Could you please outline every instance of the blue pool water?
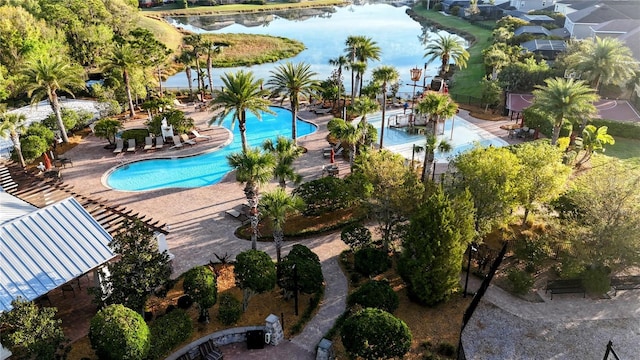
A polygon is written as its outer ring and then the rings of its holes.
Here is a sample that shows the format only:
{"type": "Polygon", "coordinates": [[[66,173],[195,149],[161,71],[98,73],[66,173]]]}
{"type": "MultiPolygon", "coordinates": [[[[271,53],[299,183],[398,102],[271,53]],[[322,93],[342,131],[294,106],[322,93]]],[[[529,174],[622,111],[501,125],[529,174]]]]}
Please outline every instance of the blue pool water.
{"type": "MultiPolygon", "coordinates": [[[[226,158],[230,153],[241,151],[241,140],[237,123],[232,130],[233,136],[231,143],[218,150],[198,155],[180,158],[144,160],[123,165],[107,174],[104,183],[113,189],[127,191],[144,191],[167,188],[192,188],[206,186],[218,183],[231,169],[226,158]]],[[[276,114],[262,114],[262,120],[258,120],[254,115],[247,113],[247,141],[251,147],[258,147],[267,139],[275,140],[279,134],[291,138],[291,114],[289,110],[277,107],[270,107],[276,114]]],[[[298,138],[317,131],[317,127],[313,124],[298,119],[297,126],[298,138]]],[[[224,128],[231,129],[231,114],[221,123],[224,128]]],[[[171,150],[171,156],[180,156],[180,150],[171,150]]]]}

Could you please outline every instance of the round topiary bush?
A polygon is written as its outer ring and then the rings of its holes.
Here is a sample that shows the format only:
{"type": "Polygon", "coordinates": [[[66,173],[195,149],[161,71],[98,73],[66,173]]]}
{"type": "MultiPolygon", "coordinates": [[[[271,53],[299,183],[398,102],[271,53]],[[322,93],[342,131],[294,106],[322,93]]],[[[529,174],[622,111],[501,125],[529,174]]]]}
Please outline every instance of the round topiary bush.
{"type": "Polygon", "coordinates": [[[230,294],[225,293],[220,296],[220,301],[217,319],[224,325],[231,325],[237,323],[243,313],[241,301],[237,299],[230,294]]]}
{"type": "Polygon", "coordinates": [[[412,335],[406,323],[385,311],[378,309],[367,308],[360,311],[346,319],[341,329],[341,337],[343,345],[351,357],[361,357],[365,359],[396,358],[402,358],[407,353],[411,346],[412,335]]]}
{"type": "Polygon", "coordinates": [[[133,359],[145,359],[149,351],[150,345],[150,330],[140,314],[119,304],[115,304],[106,307],[98,312],[92,319],[90,323],[89,336],[92,347],[100,359],[110,360],[133,359]]]}
{"type": "Polygon", "coordinates": [[[150,326],[151,338],[151,345],[148,357],[150,359],[163,359],[168,353],[185,340],[189,339],[193,331],[193,324],[191,319],[185,310],[178,309],[155,320],[150,326]]]}
{"type": "Polygon", "coordinates": [[[365,308],[377,308],[392,313],[399,307],[399,299],[397,293],[394,291],[386,280],[382,281],[377,281],[373,280],[367,282],[350,295],[348,299],[349,306],[352,306],[357,304],[365,308]]]}
{"type": "Polygon", "coordinates": [[[185,293],[189,295],[199,306],[200,310],[200,316],[199,321],[204,322],[208,322],[209,317],[208,313],[208,309],[217,303],[217,283],[215,274],[207,267],[203,266],[198,266],[189,270],[184,276],[183,286],[185,293]]]}
{"type": "Polygon", "coordinates": [[[370,230],[360,224],[356,223],[345,227],[341,233],[341,240],[347,244],[352,250],[356,250],[370,245],[372,241],[372,238],[370,230]]]}
{"type": "Polygon", "coordinates": [[[354,269],[360,273],[366,276],[376,275],[384,272],[390,268],[391,264],[391,260],[387,254],[387,253],[382,250],[373,248],[364,248],[357,251],[354,255],[354,269]]]}

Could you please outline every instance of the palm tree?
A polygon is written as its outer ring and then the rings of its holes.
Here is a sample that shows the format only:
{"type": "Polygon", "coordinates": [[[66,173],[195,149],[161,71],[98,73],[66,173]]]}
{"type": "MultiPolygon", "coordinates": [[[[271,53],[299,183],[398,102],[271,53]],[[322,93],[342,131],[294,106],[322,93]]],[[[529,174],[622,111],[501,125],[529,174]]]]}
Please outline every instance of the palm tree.
{"type": "Polygon", "coordinates": [[[297,142],[297,116],[299,109],[300,96],[311,96],[317,88],[317,81],[312,78],[318,74],[311,71],[309,64],[303,63],[292,64],[291,62],[286,62],[285,64],[278,66],[275,70],[271,71],[272,76],[267,82],[267,86],[269,86],[273,96],[283,95],[288,97],[291,105],[292,119],[292,137],[294,144],[297,142]]]}
{"type": "Polygon", "coordinates": [[[615,144],[615,139],[608,132],[608,126],[602,126],[597,128],[593,125],[587,125],[582,132],[582,137],[576,139],[576,145],[584,151],[582,158],[576,163],[576,167],[579,167],[590,159],[593,153],[600,150],[604,151],[604,145],[611,144],[611,145],[615,144]]]}
{"type": "Polygon", "coordinates": [[[584,81],[571,79],[557,78],[545,79],[546,86],[536,86],[537,89],[533,91],[534,99],[533,107],[551,116],[554,120],[553,132],[551,144],[555,145],[558,139],[562,125],[565,120],[576,120],[582,118],[585,126],[587,119],[597,112],[593,103],[599,98],[594,92],[584,81]]]}
{"type": "Polygon", "coordinates": [[[466,67],[469,57],[469,53],[464,49],[463,44],[458,38],[453,35],[449,34],[444,35],[438,34],[438,38],[427,45],[425,49],[426,51],[424,57],[427,58],[427,63],[431,63],[436,59],[440,59],[442,63],[441,68],[441,74],[444,76],[449,70],[451,59],[460,68],[466,67]]]}
{"type": "Polygon", "coordinates": [[[292,180],[294,184],[298,184],[302,181],[302,176],[296,173],[293,167],[294,160],[301,156],[304,151],[304,149],[295,145],[293,141],[283,136],[278,136],[275,145],[271,139],[267,139],[263,144],[263,149],[268,152],[274,155],[276,161],[276,165],[274,169],[274,178],[278,180],[281,188],[286,189],[286,180],[292,180]]]}
{"type": "Polygon", "coordinates": [[[193,54],[182,47],[182,51],[178,57],[176,57],[176,62],[184,65],[184,68],[188,83],[189,93],[190,98],[194,97],[193,96],[192,79],[191,67],[193,63],[194,59],[193,58],[193,54]]]}
{"type": "Polygon", "coordinates": [[[259,198],[259,187],[268,182],[272,177],[275,164],[275,159],[271,153],[264,153],[258,148],[254,148],[231,154],[227,156],[228,163],[236,172],[236,180],[241,183],[245,183],[244,192],[250,208],[250,218],[252,230],[252,249],[257,249],[257,241],[259,214],[258,210],[259,198]]]}
{"type": "Polygon", "coordinates": [[[133,119],[135,115],[135,111],[131,92],[130,75],[132,70],[140,64],[142,59],[142,55],[128,44],[116,44],[106,60],[103,71],[116,70],[121,72],[128,101],[129,111],[129,116],[133,119]]]}
{"type": "Polygon", "coordinates": [[[344,55],[340,55],[339,57],[333,58],[329,60],[329,65],[337,67],[336,71],[336,75],[339,82],[338,85],[339,88],[338,93],[338,103],[340,103],[342,92],[342,87],[343,83],[342,74],[343,68],[347,68],[349,63],[349,59],[344,55]]]}
{"type": "Polygon", "coordinates": [[[212,73],[213,61],[213,57],[222,53],[224,44],[222,43],[216,42],[209,40],[203,40],[203,46],[205,50],[207,57],[206,63],[207,69],[207,75],[209,83],[210,93],[213,96],[213,82],[212,73]]]}
{"type": "MultiPolygon", "coordinates": [[[[361,96],[361,92],[362,88],[361,83],[362,79],[367,67],[367,63],[360,61],[356,61],[350,64],[350,69],[355,73],[355,77],[356,89],[354,89],[354,96],[361,96]]],[[[355,99],[352,95],[352,105],[355,99]]]]}
{"type": "Polygon", "coordinates": [[[426,142],[424,146],[416,146],[415,151],[419,153],[424,150],[425,151],[425,155],[421,177],[422,181],[426,182],[429,177],[435,158],[435,152],[437,151],[445,153],[452,151],[453,147],[446,139],[443,139],[438,142],[438,138],[433,134],[427,133],[426,138],[426,142]]]}
{"type": "Polygon", "coordinates": [[[284,235],[283,228],[287,215],[301,208],[304,204],[302,198],[294,195],[287,194],[285,190],[281,188],[278,188],[273,191],[266,193],[262,196],[260,206],[261,212],[272,221],[273,234],[274,242],[276,249],[277,264],[279,265],[281,261],[281,248],[283,243],[284,235]]]}
{"type": "Polygon", "coordinates": [[[456,114],[458,110],[458,105],[452,100],[448,94],[443,94],[435,92],[429,91],[425,95],[421,101],[415,106],[415,113],[428,116],[428,120],[432,125],[431,133],[437,136],[437,129],[439,121],[450,118],[456,114]]]}
{"type": "Polygon", "coordinates": [[[593,88],[599,91],[600,85],[604,85],[611,84],[620,85],[633,78],[637,69],[637,63],[634,59],[631,50],[619,40],[614,38],[602,38],[596,37],[595,42],[588,42],[587,48],[585,52],[576,52],[568,61],[575,64],[575,70],[581,71],[582,78],[590,81],[593,88]]]}
{"type": "Polygon", "coordinates": [[[5,138],[9,138],[12,142],[19,159],[20,163],[23,168],[26,167],[24,158],[22,154],[19,133],[25,130],[26,115],[17,113],[5,113],[0,116],[0,137],[5,138]]]}
{"type": "Polygon", "coordinates": [[[398,82],[400,77],[399,73],[395,67],[389,66],[381,66],[375,69],[374,69],[372,73],[374,81],[381,84],[381,88],[383,99],[382,104],[382,120],[380,132],[380,137],[379,148],[382,149],[383,147],[383,140],[384,136],[385,122],[387,94],[387,88],[388,84],[398,82]]]}
{"type": "Polygon", "coordinates": [[[348,67],[351,71],[351,103],[353,104],[355,97],[355,70],[353,66],[357,59],[357,49],[359,45],[365,37],[363,36],[349,36],[345,42],[345,52],[349,62],[348,67]]]}
{"type": "Polygon", "coordinates": [[[219,125],[226,116],[233,112],[232,127],[237,119],[241,136],[243,153],[248,150],[248,145],[246,137],[246,112],[248,111],[255,115],[258,119],[261,119],[261,112],[273,113],[269,108],[269,102],[265,97],[270,93],[266,90],[261,89],[262,80],[255,80],[252,72],[241,70],[235,73],[226,73],[221,78],[223,85],[222,90],[214,90],[210,107],[214,110],[223,109],[220,113],[212,118],[209,122],[210,125],[217,121],[219,125]]]}
{"type": "Polygon", "coordinates": [[[366,125],[363,121],[356,125],[352,124],[352,123],[339,118],[333,118],[327,125],[327,129],[332,136],[340,140],[340,141],[345,147],[349,146],[350,166],[351,170],[353,170],[354,162],[358,143],[362,140],[365,135],[366,129],[366,125]]]}
{"type": "Polygon", "coordinates": [[[34,58],[27,61],[21,71],[23,83],[28,96],[31,98],[31,104],[35,104],[44,99],[48,99],[51,107],[56,117],[63,142],[67,143],[69,142],[62,118],[60,106],[58,99],[58,91],[63,91],[73,96],[72,89],[76,88],[80,89],[85,87],[84,78],[84,70],[78,65],[74,64],[68,59],[61,56],[47,54],[47,55],[34,58]]]}
{"type": "MultiPolygon", "coordinates": [[[[367,97],[358,97],[351,107],[352,112],[358,117],[361,117],[360,123],[366,130],[367,124],[367,115],[379,110],[379,104],[371,98],[367,97]]],[[[368,131],[362,131],[362,137],[360,141],[362,145],[367,144],[367,136],[369,135],[368,131]]],[[[374,141],[376,140],[368,139],[374,141]]]]}
{"type": "Polygon", "coordinates": [[[364,37],[358,44],[356,51],[356,57],[359,62],[364,63],[364,67],[363,67],[361,72],[359,72],[360,77],[359,82],[359,94],[361,93],[363,84],[364,70],[366,70],[367,65],[370,60],[380,60],[381,49],[374,40],[368,37],[364,37]]]}
{"type": "Polygon", "coordinates": [[[201,50],[203,50],[204,46],[201,34],[194,34],[185,37],[183,41],[187,45],[191,47],[191,53],[196,69],[197,80],[198,88],[198,92],[200,93],[201,101],[204,101],[204,72],[200,66],[200,62],[201,50]]]}

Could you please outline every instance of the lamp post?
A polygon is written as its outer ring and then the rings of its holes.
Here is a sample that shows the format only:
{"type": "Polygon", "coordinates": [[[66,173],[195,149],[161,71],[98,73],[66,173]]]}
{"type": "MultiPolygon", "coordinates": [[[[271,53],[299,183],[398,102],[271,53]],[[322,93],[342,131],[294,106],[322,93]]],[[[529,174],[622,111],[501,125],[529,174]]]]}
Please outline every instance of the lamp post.
{"type": "Polygon", "coordinates": [[[294,292],[294,299],[295,315],[298,316],[298,276],[296,264],[293,264],[292,268],[293,272],[294,292]]]}
{"type": "Polygon", "coordinates": [[[428,63],[425,63],[424,65],[424,69],[423,86],[423,91],[425,91],[427,87],[426,86],[426,80],[427,76],[426,71],[427,73],[427,67],[428,63]]]}
{"type": "Polygon", "coordinates": [[[417,81],[421,79],[422,73],[422,69],[415,67],[410,70],[411,78],[413,82],[413,93],[412,98],[411,115],[413,119],[414,110],[415,96],[415,89],[417,85],[417,81]]]}
{"type": "Polygon", "coordinates": [[[469,244],[468,249],[468,264],[466,274],[465,284],[464,288],[463,297],[466,298],[468,285],[470,269],[471,264],[471,260],[473,252],[477,251],[477,248],[474,247],[473,244],[469,244]]]}

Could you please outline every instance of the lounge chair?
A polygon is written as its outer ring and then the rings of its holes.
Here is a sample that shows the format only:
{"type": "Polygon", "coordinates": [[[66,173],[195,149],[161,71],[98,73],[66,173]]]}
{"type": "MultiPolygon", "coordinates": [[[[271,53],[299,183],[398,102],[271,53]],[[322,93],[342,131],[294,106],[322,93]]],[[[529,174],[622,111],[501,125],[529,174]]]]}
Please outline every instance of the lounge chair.
{"type": "Polygon", "coordinates": [[[162,136],[157,136],[155,140],[155,149],[162,149],[164,145],[164,141],[162,136]]]}
{"type": "Polygon", "coordinates": [[[195,145],[197,141],[189,139],[188,135],[186,134],[182,134],[181,133],[180,138],[184,144],[195,145]]]}
{"type": "Polygon", "coordinates": [[[181,103],[178,99],[174,99],[173,102],[174,105],[178,107],[186,107],[187,105],[181,103]]]}
{"type": "Polygon", "coordinates": [[[222,352],[214,342],[213,340],[209,339],[203,343],[198,346],[201,357],[206,360],[221,360],[224,358],[222,352]]]}
{"type": "Polygon", "coordinates": [[[191,130],[191,132],[195,137],[196,142],[197,140],[198,139],[211,140],[212,138],[211,136],[205,135],[201,135],[198,131],[194,129],[195,130],[191,130]]]}
{"type": "Polygon", "coordinates": [[[143,149],[143,150],[147,151],[148,150],[154,149],[153,140],[150,136],[146,136],[148,137],[145,137],[145,145],[143,149]]]}
{"type": "Polygon", "coordinates": [[[135,152],[136,148],[135,150],[136,146],[135,139],[128,139],[128,146],[126,150],[128,152],[135,152]]]}
{"type": "Polygon", "coordinates": [[[117,139],[116,140],[116,147],[113,152],[114,153],[120,153],[123,151],[124,143],[123,139],[119,138],[117,139]]]}
{"type": "Polygon", "coordinates": [[[174,145],[169,149],[178,149],[183,147],[183,145],[181,141],[179,136],[175,135],[173,137],[173,141],[174,145]]]}
{"type": "Polygon", "coordinates": [[[334,152],[334,156],[342,154],[343,148],[342,144],[340,143],[339,143],[334,146],[326,148],[323,149],[323,156],[324,158],[328,158],[332,155],[331,154],[332,149],[334,152]]]}

